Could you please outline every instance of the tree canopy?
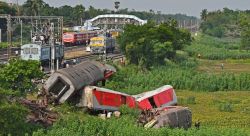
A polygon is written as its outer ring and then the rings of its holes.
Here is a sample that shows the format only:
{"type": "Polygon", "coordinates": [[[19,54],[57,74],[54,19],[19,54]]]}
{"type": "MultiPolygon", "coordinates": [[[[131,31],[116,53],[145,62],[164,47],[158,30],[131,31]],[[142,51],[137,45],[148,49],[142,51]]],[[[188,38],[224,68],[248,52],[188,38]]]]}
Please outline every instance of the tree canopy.
{"type": "Polygon", "coordinates": [[[223,8],[223,10],[220,10],[208,12],[206,9],[202,10],[201,14],[201,18],[203,22],[201,23],[200,27],[203,33],[213,36],[221,38],[222,37],[230,37],[239,38],[241,35],[241,30],[240,21],[243,14],[248,15],[250,14],[250,13],[247,9],[246,11],[232,10],[227,8],[223,8]]]}
{"type": "Polygon", "coordinates": [[[243,14],[242,13],[240,22],[241,30],[242,30],[241,33],[241,45],[242,49],[245,49],[250,50],[250,14],[243,14]]]}
{"type": "Polygon", "coordinates": [[[156,65],[164,63],[165,58],[170,59],[174,58],[176,50],[181,50],[185,44],[189,44],[191,41],[191,34],[186,30],[177,28],[177,24],[175,20],[171,20],[171,21],[157,25],[155,23],[151,22],[141,26],[127,25],[124,30],[124,33],[119,36],[118,39],[120,46],[121,51],[125,53],[126,57],[129,61],[131,63],[142,66],[148,68],[152,65],[156,65]]]}

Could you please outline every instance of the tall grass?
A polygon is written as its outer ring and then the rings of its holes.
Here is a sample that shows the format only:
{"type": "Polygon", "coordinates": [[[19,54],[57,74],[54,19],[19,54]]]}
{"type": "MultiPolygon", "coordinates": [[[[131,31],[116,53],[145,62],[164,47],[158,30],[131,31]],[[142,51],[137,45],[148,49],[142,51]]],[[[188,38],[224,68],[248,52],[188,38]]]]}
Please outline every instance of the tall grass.
{"type": "Polygon", "coordinates": [[[239,39],[222,39],[209,36],[205,35],[202,35],[198,37],[193,42],[191,46],[186,47],[185,50],[190,56],[197,57],[198,54],[202,55],[201,56],[201,58],[213,60],[235,59],[245,59],[250,58],[250,52],[248,52],[245,50],[240,50],[240,43],[239,39]]]}
{"type": "Polygon", "coordinates": [[[187,68],[181,68],[177,66],[168,66],[156,67],[150,71],[141,71],[134,66],[130,66],[121,69],[111,80],[107,82],[107,88],[115,89],[116,90],[125,92],[131,94],[135,94],[140,93],[147,90],[151,90],[166,84],[172,85],[175,89],[181,89],[199,91],[232,91],[237,90],[244,91],[250,91],[250,73],[246,73],[236,74],[231,73],[213,74],[197,72],[195,69],[187,68]]]}
{"type": "Polygon", "coordinates": [[[247,133],[240,129],[232,128],[211,128],[203,127],[199,129],[192,128],[188,130],[180,129],[171,129],[167,128],[155,129],[145,129],[142,127],[138,127],[135,122],[135,119],[128,116],[123,116],[117,119],[113,118],[108,120],[104,120],[94,117],[87,117],[83,120],[81,120],[76,116],[70,116],[72,117],[65,118],[56,123],[51,129],[46,130],[42,129],[38,131],[33,133],[34,136],[66,136],[70,135],[79,136],[131,136],[185,136],[189,135],[196,136],[213,136],[211,135],[222,136],[220,135],[229,136],[235,135],[242,136],[247,135],[247,133]]]}

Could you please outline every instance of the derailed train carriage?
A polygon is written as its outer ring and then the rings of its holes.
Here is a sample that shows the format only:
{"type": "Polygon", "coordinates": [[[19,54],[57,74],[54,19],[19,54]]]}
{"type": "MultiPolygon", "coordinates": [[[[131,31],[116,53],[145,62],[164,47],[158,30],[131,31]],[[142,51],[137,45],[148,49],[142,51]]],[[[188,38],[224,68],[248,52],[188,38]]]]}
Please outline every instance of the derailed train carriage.
{"type": "Polygon", "coordinates": [[[163,109],[168,107],[169,106],[176,106],[177,104],[177,97],[174,90],[172,86],[168,85],[165,85],[161,87],[151,91],[146,92],[136,95],[134,95],[134,97],[136,100],[139,108],[143,110],[153,109],[154,108],[158,108],[163,109]]]}
{"type": "Polygon", "coordinates": [[[67,68],[61,69],[52,74],[49,79],[45,82],[44,89],[45,89],[47,94],[51,94],[57,102],[62,103],[63,103],[68,100],[72,96],[77,93],[86,86],[89,85],[95,85],[100,81],[105,82],[105,80],[111,76],[114,72],[116,72],[115,68],[109,65],[100,63],[101,62],[93,61],[86,61],[69,68],[67,68]]]}
{"type": "MultiPolygon", "coordinates": [[[[51,46],[47,44],[44,44],[32,43],[30,44],[25,44],[21,46],[21,59],[26,60],[35,60],[40,61],[42,66],[47,65],[49,65],[49,63],[51,59],[51,46]]],[[[55,59],[59,61],[59,65],[60,64],[64,57],[64,47],[61,45],[55,45],[55,59]]]]}
{"type": "Polygon", "coordinates": [[[80,102],[78,106],[81,107],[85,107],[92,110],[103,110],[110,111],[119,110],[120,105],[126,105],[131,108],[138,108],[142,110],[149,110],[157,108],[160,109],[165,109],[169,107],[169,106],[173,106],[177,105],[177,98],[175,93],[173,87],[169,85],[166,85],[152,91],[147,92],[140,94],[132,96],[127,94],[116,91],[110,90],[111,89],[102,88],[94,86],[86,86],[82,92],[82,94],[80,102]]]}
{"type": "Polygon", "coordinates": [[[80,107],[84,107],[93,110],[97,110],[116,111],[120,109],[118,108],[122,105],[126,105],[131,108],[135,108],[136,107],[136,103],[135,98],[127,94],[119,92],[104,88],[93,86],[86,86],[82,92],[81,97],[80,103],[77,105],[80,107]]]}

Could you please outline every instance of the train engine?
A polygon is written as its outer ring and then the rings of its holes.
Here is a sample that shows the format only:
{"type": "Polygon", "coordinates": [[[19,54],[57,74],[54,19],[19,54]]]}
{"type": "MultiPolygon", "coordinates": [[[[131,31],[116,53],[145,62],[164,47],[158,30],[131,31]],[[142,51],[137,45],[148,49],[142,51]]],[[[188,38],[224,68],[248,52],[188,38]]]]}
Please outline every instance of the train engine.
{"type": "Polygon", "coordinates": [[[89,31],[85,32],[67,32],[63,34],[63,41],[64,45],[69,46],[79,45],[83,44],[87,44],[90,40],[93,37],[97,36],[97,32],[93,31],[89,31]]]}
{"type": "MultiPolygon", "coordinates": [[[[48,65],[50,61],[51,55],[51,46],[49,45],[44,45],[33,43],[31,44],[26,44],[21,46],[21,59],[26,60],[36,60],[41,62],[42,66],[48,65]]],[[[56,60],[59,60],[59,65],[64,57],[64,49],[62,45],[55,45],[55,54],[56,60]]]]}
{"type": "Polygon", "coordinates": [[[99,37],[94,37],[90,39],[90,52],[94,54],[103,54],[111,52],[113,53],[113,52],[115,48],[115,39],[112,37],[107,37],[101,36],[99,37]]]}

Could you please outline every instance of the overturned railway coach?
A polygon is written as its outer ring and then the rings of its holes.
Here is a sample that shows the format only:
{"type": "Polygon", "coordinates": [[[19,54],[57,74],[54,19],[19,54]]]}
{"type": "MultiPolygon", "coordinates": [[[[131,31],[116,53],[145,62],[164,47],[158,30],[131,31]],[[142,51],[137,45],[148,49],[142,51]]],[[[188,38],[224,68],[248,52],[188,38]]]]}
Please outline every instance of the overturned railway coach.
{"type": "Polygon", "coordinates": [[[134,95],[134,99],[135,98],[139,108],[143,110],[146,110],[155,108],[164,109],[170,106],[174,106],[177,105],[177,97],[174,90],[172,86],[168,85],[165,85],[161,87],[151,91],[146,92],[136,95],[134,95]]]}
{"type": "Polygon", "coordinates": [[[142,110],[160,109],[162,110],[170,108],[177,105],[177,98],[175,93],[173,87],[169,85],[165,85],[157,89],[139,94],[137,95],[133,95],[133,96],[123,93],[104,88],[93,86],[86,86],[82,92],[81,95],[81,99],[79,104],[77,105],[80,107],[84,107],[93,110],[99,110],[112,111],[119,110],[120,105],[126,105],[131,108],[138,108],[142,110]]]}
{"type": "Polygon", "coordinates": [[[60,103],[64,103],[66,101],[73,95],[77,93],[86,86],[89,85],[93,85],[97,84],[97,82],[101,81],[105,81],[106,79],[112,75],[112,73],[116,71],[115,68],[109,65],[100,63],[101,62],[93,61],[86,61],[69,68],[67,68],[61,69],[52,74],[48,80],[46,82],[44,88],[45,89],[47,93],[52,94],[56,101],[60,103]]]}
{"type": "Polygon", "coordinates": [[[89,109],[95,110],[99,110],[114,111],[119,110],[119,107],[122,105],[126,105],[131,108],[135,108],[136,104],[134,97],[131,96],[127,94],[119,92],[104,88],[93,86],[86,86],[82,92],[82,94],[80,102],[78,106],[81,107],[85,107],[89,109]]]}

